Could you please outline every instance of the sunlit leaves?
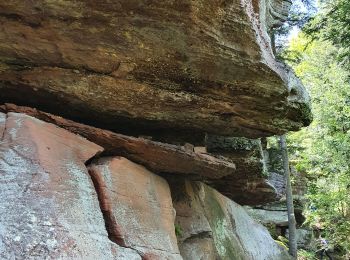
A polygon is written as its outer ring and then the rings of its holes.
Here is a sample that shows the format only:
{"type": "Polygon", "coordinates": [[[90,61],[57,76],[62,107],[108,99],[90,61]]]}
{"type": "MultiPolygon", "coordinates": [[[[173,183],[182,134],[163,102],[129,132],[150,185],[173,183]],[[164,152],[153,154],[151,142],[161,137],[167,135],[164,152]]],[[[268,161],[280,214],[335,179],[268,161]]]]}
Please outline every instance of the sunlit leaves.
{"type": "Polygon", "coordinates": [[[310,23],[309,23],[304,27],[304,31],[309,35],[310,35],[314,38],[324,40],[328,40],[338,47],[337,54],[338,61],[340,61],[347,66],[347,69],[350,69],[350,1],[346,0],[327,0],[325,1],[321,1],[320,10],[319,14],[312,19],[310,23]]]}
{"type": "Polygon", "coordinates": [[[337,60],[339,48],[335,47],[330,41],[320,40],[312,41],[304,34],[300,34],[297,38],[293,39],[289,47],[283,55],[295,70],[311,94],[314,120],[310,127],[289,136],[298,170],[307,173],[310,181],[308,185],[308,196],[310,203],[307,213],[308,224],[314,227],[319,226],[325,230],[327,237],[344,251],[350,251],[350,171],[350,92],[349,71],[337,60]]]}

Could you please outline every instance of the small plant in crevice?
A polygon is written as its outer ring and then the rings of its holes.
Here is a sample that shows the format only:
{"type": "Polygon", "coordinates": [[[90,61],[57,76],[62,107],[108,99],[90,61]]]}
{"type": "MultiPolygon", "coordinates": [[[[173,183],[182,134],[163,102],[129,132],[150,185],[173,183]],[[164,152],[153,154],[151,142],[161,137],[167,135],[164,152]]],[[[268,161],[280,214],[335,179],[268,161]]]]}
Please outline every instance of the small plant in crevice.
{"type": "Polygon", "coordinates": [[[175,233],[177,237],[181,237],[183,233],[181,226],[179,224],[175,223],[174,225],[175,229],[175,233]]]}

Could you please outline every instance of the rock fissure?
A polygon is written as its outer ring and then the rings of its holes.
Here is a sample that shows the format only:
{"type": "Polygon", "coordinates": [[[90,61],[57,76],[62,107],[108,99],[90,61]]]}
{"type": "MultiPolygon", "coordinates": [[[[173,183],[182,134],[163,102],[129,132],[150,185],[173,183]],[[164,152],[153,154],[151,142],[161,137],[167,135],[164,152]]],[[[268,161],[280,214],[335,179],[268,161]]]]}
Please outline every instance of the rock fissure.
{"type": "Polygon", "coordinates": [[[181,242],[184,243],[185,243],[191,240],[198,239],[212,238],[212,232],[210,231],[201,231],[201,232],[194,234],[190,234],[192,235],[186,238],[186,239],[181,242]]]}
{"type": "Polygon", "coordinates": [[[142,165],[154,172],[163,176],[185,176],[190,179],[204,181],[230,197],[236,199],[240,195],[240,204],[251,200],[256,203],[274,200],[276,191],[273,186],[266,184],[265,176],[263,174],[257,175],[260,171],[260,167],[256,167],[245,160],[234,157],[230,158],[213,153],[214,154],[203,153],[186,150],[183,147],[124,135],[82,124],[31,108],[9,104],[0,105],[0,110],[6,113],[11,112],[23,113],[53,124],[57,126],[84,137],[104,148],[104,152],[100,153],[95,157],[112,156],[122,156],[142,165]],[[247,186],[247,183],[256,183],[259,187],[253,187],[247,186]],[[256,190],[264,192],[262,196],[253,191],[256,190]],[[249,166],[249,170],[245,170],[244,166],[249,166]],[[247,190],[252,191],[247,194],[247,190]],[[236,161],[238,165],[236,168],[236,161]]]}
{"type": "MultiPolygon", "coordinates": [[[[171,232],[175,233],[174,225],[171,200],[168,184],[164,179],[148,171],[143,167],[117,156],[105,157],[104,151],[101,147],[56,126],[56,121],[67,124],[67,120],[44,113],[40,115],[52,121],[55,125],[45,123],[26,115],[15,113],[9,113],[13,127],[21,128],[31,138],[38,138],[33,141],[29,138],[23,145],[23,151],[13,151],[13,156],[20,158],[29,165],[42,165],[43,170],[35,175],[26,175],[26,192],[26,196],[33,196],[39,190],[44,193],[48,190],[40,184],[44,175],[54,176],[53,172],[49,170],[56,161],[46,164],[44,159],[36,154],[45,155],[53,153],[52,158],[57,158],[53,155],[60,150],[61,161],[65,166],[61,169],[66,169],[66,178],[76,181],[86,174],[90,184],[94,192],[88,192],[96,198],[97,204],[94,208],[100,212],[103,227],[99,233],[94,233],[109,239],[116,246],[116,253],[128,250],[144,260],[154,259],[159,256],[163,259],[180,259],[180,255],[177,251],[177,244],[169,241],[163,242],[171,232]],[[65,149],[78,156],[77,165],[66,159],[65,149]],[[155,213],[162,221],[154,224],[155,213]],[[88,153],[84,150],[84,145],[89,145],[90,149],[88,153]],[[148,242],[149,235],[154,238],[153,242],[148,242]],[[164,218],[168,221],[166,225],[162,224],[164,218]],[[143,215],[146,215],[146,221],[142,222],[143,215]],[[43,133],[39,130],[41,127],[45,129],[43,133]],[[68,142],[64,142],[65,138],[70,138],[68,142]],[[42,179],[33,181],[38,176],[42,179]],[[158,234],[160,228],[164,233],[158,234]],[[33,189],[29,184],[34,183],[33,189]],[[76,143],[81,142],[82,147],[76,143]],[[148,214],[144,212],[151,209],[148,214]],[[147,208],[141,206],[147,204],[147,208]],[[167,198],[166,202],[161,200],[167,198]],[[28,149],[34,146],[34,149],[28,149]]],[[[231,243],[236,243],[243,254],[248,256],[252,253],[244,248],[246,241],[240,238],[234,239],[238,231],[231,216],[222,202],[227,200],[213,190],[197,182],[193,187],[194,197],[199,203],[199,211],[204,213],[205,217],[202,221],[210,223],[210,229],[198,229],[185,240],[184,246],[193,246],[200,245],[215,246],[221,255],[227,254],[232,257],[231,243]],[[221,251],[221,243],[228,251],[221,251]],[[224,230],[229,229],[231,234],[224,230]]],[[[71,235],[70,231],[65,229],[65,225],[48,224],[37,226],[44,230],[60,226],[65,235],[71,235]]],[[[87,126],[71,124],[70,126],[77,134],[91,129],[87,126]]],[[[23,141],[17,129],[16,135],[6,135],[9,141],[14,142],[23,141]]],[[[185,148],[177,147],[172,154],[185,153],[186,159],[190,153],[185,148]]],[[[92,234],[78,226],[73,231],[88,237],[92,234]]],[[[31,245],[28,252],[39,255],[40,246],[31,245]]],[[[80,186],[77,191],[85,197],[86,186],[80,186]]],[[[104,135],[119,135],[98,129],[104,135]]],[[[155,144],[155,142],[142,140],[146,146],[155,144]]],[[[58,175],[54,181],[59,182],[63,180],[58,175]]],[[[88,215],[87,208],[83,208],[83,213],[88,215]]],[[[1,111],[11,112],[0,106],[1,111]]],[[[162,149],[168,146],[159,144],[162,149]]],[[[144,151],[140,149],[140,154],[145,155],[144,151]]],[[[131,137],[123,136],[123,140],[131,137]]],[[[183,211],[179,216],[185,215],[183,211]]],[[[169,152],[164,154],[169,156],[169,152]]],[[[7,129],[7,133],[11,130],[7,129]]],[[[51,251],[47,250],[47,254],[51,251]]]]}
{"type": "Polygon", "coordinates": [[[236,168],[233,162],[223,158],[218,158],[212,155],[195,153],[186,151],[179,146],[152,141],[146,139],[133,137],[124,135],[82,124],[31,108],[18,106],[10,104],[0,105],[0,111],[16,112],[23,113],[53,124],[65,129],[73,133],[80,135],[93,142],[101,146],[105,149],[104,153],[110,155],[124,156],[131,160],[141,164],[157,173],[197,174],[212,179],[218,179],[226,175],[234,174],[236,168]]]}
{"type": "Polygon", "coordinates": [[[40,25],[40,23],[37,23],[32,21],[28,21],[21,16],[17,14],[13,13],[0,13],[0,17],[2,17],[8,20],[22,23],[23,24],[29,26],[33,28],[38,28],[40,25]]]}
{"type": "Polygon", "coordinates": [[[111,208],[111,202],[109,197],[105,188],[106,185],[103,180],[99,174],[94,173],[89,169],[87,164],[87,168],[91,179],[98,197],[99,205],[104,219],[106,230],[108,234],[108,238],[113,242],[123,247],[127,247],[123,237],[120,231],[114,215],[111,208]]]}
{"type": "Polygon", "coordinates": [[[169,259],[180,259],[175,237],[175,230],[173,230],[174,221],[171,217],[173,210],[171,203],[170,194],[166,182],[161,177],[154,175],[143,167],[136,164],[122,157],[115,156],[113,157],[100,157],[93,160],[88,160],[87,168],[95,188],[99,202],[100,208],[104,218],[105,224],[109,239],[120,246],[134,250],[145,260],[158,259],[158,257],[169,259]],[[148,213],[159,214],[160,220],[158,224],[148,213]],[[147,205],[147,209],[138,202],[135,202],[136,199],[142,201],[147,205]],[[143,222],[147,222],[150,226],[145,226],[143,222]],[[126,215],[127,212],[132,215],[126,215]],[[172,258],[168,258],[171,254],[172,258]]]}
{"type": "MultiPolygon", "coordinates": [[[[93,162],[99,159],[102,159],[101,154],[102,152],[98,152],[97,154],[85,162],[89,175],[91,179],[96,192],[99,203],[100,210],[102,214],[104,221],[105,226],[108,236],[109,240],[119,246],[133,250],[141,257],[141,260],[151,260],[146,257],[143,252],[136,248],[127,245],[117,223],[116,218],[112,210],[111,205],[112,203],[109,195],[106,189],[106,185],[102,177],[97,173],[88,168],[93,162]]],[[[166,250],[156,249],[155,250],[163,251],[169,253],[166,250]]]]}
{"type": "MultiPolygon", "coordinates": [[[[3,128],[0,128],[1,132],[0,133],[0,142],[3,142],[4,140],[5,135],[7,128],[7,124],[8,114],[6,113],[4,113],[5,116],[3,120],[4,120],[3,127],[3,128]]],[[[0,126],[1,127],[1,124],[0,126]]]]}

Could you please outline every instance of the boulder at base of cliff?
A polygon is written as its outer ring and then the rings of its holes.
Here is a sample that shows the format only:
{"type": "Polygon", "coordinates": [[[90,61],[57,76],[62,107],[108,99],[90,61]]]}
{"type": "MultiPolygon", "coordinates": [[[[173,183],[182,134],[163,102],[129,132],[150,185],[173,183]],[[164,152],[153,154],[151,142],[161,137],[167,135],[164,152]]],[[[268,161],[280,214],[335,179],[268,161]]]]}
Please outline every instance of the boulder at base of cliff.
{"type": "Polygon", "coordinates": [[[208,186],[200,182],[192,182],[187,181],[179,183],[172,183],[173,201],[177,213],[176,222],[176,226],[178,230],[179,248],[184,259],[192,260],[199,259],[225,259],[246,260],[250,259],[259,260],[269,259],[270,260],[277,260],[290,259],[288,253],[278,245],[271,237],[266,228],[254,221],[245,211],[242,207],[227,198],[208,186]]]}
{"type": "Polygon", "coordinates": [[[140,255],[133,250],[121,247],[109,240],[96,192],[84,163],[100,151],[101,147],[69,132],[52,125],[22,114],[8,113],[7,118],[0,112],[0,130],[4,129],[0,141],[0,259],[141,259],[140,255]]]}
{"type": "Polygon", "coordinates": [[[96,155],[102,156],[102,147],[66,130],[23,114],[11,113],[0,115],[0,259],[142,259],[146,260],[177,259],[218,259],[253,260],[274,259],[278,260],[289,259],[288,254],[275,243],[265,228],[251,219],[243,208],[210,187],[200,182],[183,181],[171,182],[172,194],[165,179],[122,157],[102,157],[98,159],[96,155]],[[173,204],[177,211],[176,218],[173,204]]]}

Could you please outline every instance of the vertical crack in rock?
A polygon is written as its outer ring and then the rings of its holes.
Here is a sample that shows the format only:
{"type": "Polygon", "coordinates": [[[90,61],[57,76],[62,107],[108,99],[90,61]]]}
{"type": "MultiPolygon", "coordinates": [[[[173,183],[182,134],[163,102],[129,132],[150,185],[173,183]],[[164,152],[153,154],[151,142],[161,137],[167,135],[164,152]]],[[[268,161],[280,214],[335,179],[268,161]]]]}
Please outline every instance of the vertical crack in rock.
{"type": "Polygon", "coordinates": [[[8,114],[6,113],[4,113],[4,118],[3,118],[2,118],[1,111],[0,114],[0,137],[1,135],[0,140],[0,142],[3,142],[5,135],[6,130],[7,128],[7,124],[8,114]],[[3,128],[1,124],[2,124],[2,119],[3,119],[4,119],[3,124],[3,128]]]}
{"type": "Polygon", "coordinates": [[[84,163],[103,148],[91,142],[52,124],[45,123],[21,113],[8,113],[7,119],[5,113],[0,113],[0,146],[0,259],[24,259],[29,258],[52,259],[70,259],[74,258],[85,259],[142,259],[136,251],[120,247],[110,241],[107,234],[94,187],[84,163]],[[6,125],[5,135],[2,133],[6,125]]]}
{"type": "Polygon", "coordinates": [[[108,237],[112,242],[122,247],[127,248],[134,250],[138,254],[139,254],[142,260],[149,260],[137,249],[127,246],[121,233],[115,217],[112,211],[111,201],[106,188],[106,185],[101,175],[88,168],[92,163],[103,155],[103,152],[98,152],[97,154],[85,162],[86,167],[95,189],[98,198],[100,209],[102,213],[105,224],[106,232],[107,230],[108,237]]]}
{"type": "MultiPolygon", "coordinates": [[[[113,197],[104,178],[103,174],[93,169],[94,165],[100,160],[106,158],[104,152],[97,154],[93,157],[87,160],[85,164],[95,189],[99,203],[100,209],[102,213],[105,224],[105,227],[108,234],[110,241],[122,247],[127,248],[133,250],[140,256],[142,260],[151,260],[157,258],[146,246],[138,244],[132,244],[136,242],[134,241],[131,245],[128,238],[127,240],[121,226],[116,214],[113,207],[113,197]]],[[[151,249],[158,251],[165,252],[169,254],[175,254],[161,248],[153,248],[151,249]]],[[[168,258],[171,259],[179,259],[174,256],[174,258],[168,258]]]]}
{"type": "Polygon", "coordinates": [[[127,247],[123,237],[121,234],[120,229],[117,223],[114,215],[112,211],[111,203],[110,198],[106,189],[106,185],[102,177],[97,173],[89,169],[89,165],[96,159],[100,157],[101,153],[97,153],[97,154],[88,160],[85,164],[89,173],[91,179],[93,183],[98,198],[100,209],[102,213],[109,239],[118,245],[123,247],[127,247]]]}

